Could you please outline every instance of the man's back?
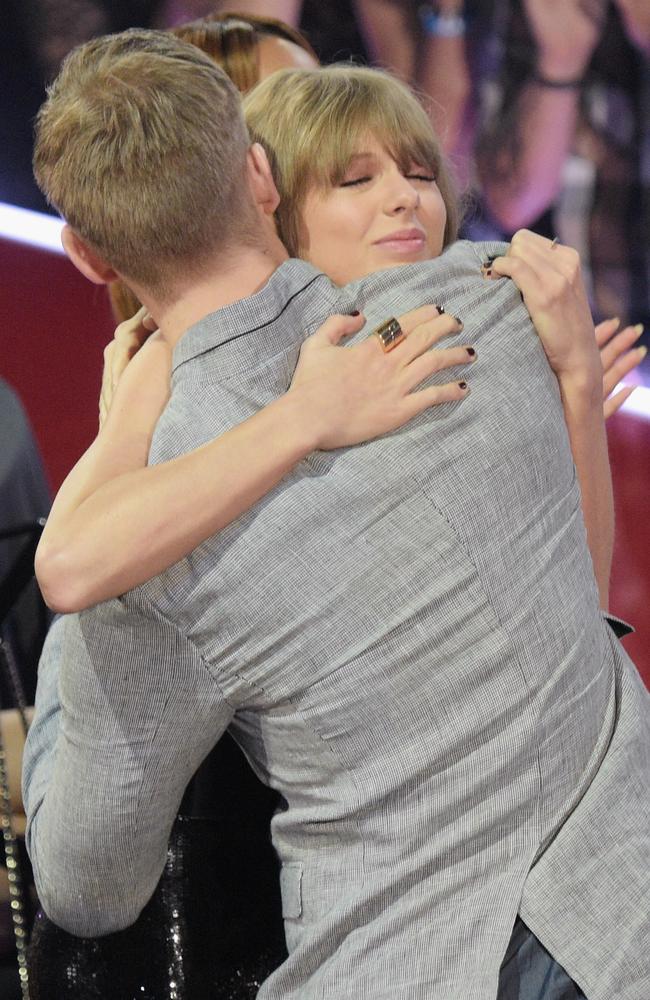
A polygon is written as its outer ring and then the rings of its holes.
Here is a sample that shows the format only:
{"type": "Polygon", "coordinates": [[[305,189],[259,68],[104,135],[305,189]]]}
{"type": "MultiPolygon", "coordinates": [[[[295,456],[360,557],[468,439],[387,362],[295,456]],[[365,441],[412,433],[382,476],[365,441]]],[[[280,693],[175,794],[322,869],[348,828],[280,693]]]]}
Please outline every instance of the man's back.
{"type": "MultiPolygon", "coordinates": [[[[427,953],[431,948],[470,949],[467,914],[493,912],[479,934],[481,958],[469,963],[463,996],[483,996],[505,949],[523,882],[533,859],[577,800],[602,756],[612,687],[608,639],[601,620],[580,510],[580,500],[555,381],[510,282],[487,286],[473,250],[460,246],[440,262],[376,275],[347,290],[343,298],[364,311],[372,323],[435,299],[461,315],[480,356],[471,373],[472,396],[465,402],[439,408],[394,434],[358,448],[310,457],[259,505],[142,591],[200,650],[235,714],[232,729],[261,776],[280,790],[289,807],[274,820],[274,840],[283,862],[283,896],[291,958],[261,996],[366,996],[427,996],[427,953]]],[[[160,461],[225,429],[285,389],[304,333],[296,318],[311,295],[322,297],[321,282],[302,291],[277,321],[270,286],[258,298],[260,327],[235,338],[222,312],[209,317],[182,341],[170,407],[160,422],[151,456],[160,461]]],[[[454,960],[435,962],[437,996],[454,997],[454,960]]]]}
{"type": "Polygon", "coordinates": [[[593,1000],[639,999],[643,929],[623,888],[647,880],[648,833],[640,834],[648,778],[640,763],[642,693],[600,614],[557,386],[512,284],[483,281],[475,248],[460,244],[435,262],[377,274],[341,292],[301,262],[286,262],[258,295],[213,314],[188,332],[175,349],[172,398],[156,432],[151,459],[161,461],[210,439],[286,389],[303,339],[331,312],[362,308],[371,324],[432,300],[459,314],[478,352],[469,399],[437,408],[391,436],[353,449],[309,457],[251,511],[154,580],[121,598],[85,612],[68,627],[59,690],[65,714],[52,774],[45,766],[32,784],[29,834],[37,880],[54,920],[83,935],[126,927],[152,893],[163,866],[168,833],[189,777],[228,725],[260,776],[281,792],[287,805],[272,821],[279,856],[289,958],[260,990],[264,1000],[491,1000],[517,911],[593,1000]],[[583,945],[589,934],[612,941],[604,950],[583,945]]]}

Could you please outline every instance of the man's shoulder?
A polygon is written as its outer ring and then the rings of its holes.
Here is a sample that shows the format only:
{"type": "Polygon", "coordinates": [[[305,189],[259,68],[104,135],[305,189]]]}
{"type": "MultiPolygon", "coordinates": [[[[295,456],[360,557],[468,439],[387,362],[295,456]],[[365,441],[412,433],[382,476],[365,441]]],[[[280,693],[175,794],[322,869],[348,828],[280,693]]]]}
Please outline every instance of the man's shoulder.
{"type": "Polygon", "coordinates": [[[494,334],[506,326],[511,330],[532,331],[530,320],[517,289],[511,280],[489,281],[484,276],[480,265],[504,252],[505,245],[498,242],[473,243],[469,241],[459,241],[450,247],[439,257],[429,261],[383,270],[346,287],[355,299],[355,307],[364,312],[370,328],[391,316],[397,317],[426,304],[435,304],[461,318],[467,327],[470,322],[473,330],[491,328],[494,334]]]}
{"type": "Polygon", "coordinates": [[[438,257],[417,263],[390,268],[375,272],[345,287],[347,291],[365,300],[384,294],[398,295],[402,292],[408,294],[409,290],[436,285],[442,287],[448,282],[461,277],[475,279],[481,276],[481,265],[487,260],[495,257],[505,250],[505,244],[495,241],[478,243],[465,240],[459,240],[451,245],[438,257]]]}
{"type": "Polygon", "coordinates": [[[245,352],[247,339],[254,337],[257,342],[256,351],[260,351],[260,345],[272,350],[280,337],[302,340],[314,322],[322,322],[322,316],[332,311],[341,298],[341,293],[324,274],[305,261],[288,259],[277,268],[261,288],[254,293],[209,313],[188,329],[175,347],[173,359],[174,372],[220,348],[228,348],[227,352],[220,351],[222,357],[235,356],[241,351],[245,352]]]}

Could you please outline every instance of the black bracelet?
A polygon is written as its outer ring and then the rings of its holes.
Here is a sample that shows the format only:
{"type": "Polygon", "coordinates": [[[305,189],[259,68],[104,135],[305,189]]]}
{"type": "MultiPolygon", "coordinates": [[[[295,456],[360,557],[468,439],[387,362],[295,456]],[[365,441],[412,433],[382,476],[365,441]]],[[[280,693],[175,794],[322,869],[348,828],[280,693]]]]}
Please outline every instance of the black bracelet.
{"type": "Polygon", "coordinates": [[[532,81],[542,87],[553,89],[563,89],[574,90],[581,89],[583,82],[583,77],[566,80],[552,80],[545,77],[537,71],[532,75],[532,81]]]}

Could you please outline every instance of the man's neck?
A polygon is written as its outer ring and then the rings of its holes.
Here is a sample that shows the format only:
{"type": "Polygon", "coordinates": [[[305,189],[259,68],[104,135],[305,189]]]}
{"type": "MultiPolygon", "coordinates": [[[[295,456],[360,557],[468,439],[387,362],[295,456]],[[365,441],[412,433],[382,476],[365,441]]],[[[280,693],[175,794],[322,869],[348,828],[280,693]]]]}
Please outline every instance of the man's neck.
{"type": "Polygon", "coordinates": [[[222,258],[203,275],[195,279],[183,289],[172,304],[162,304],[153,300],[143,292],[142,299],[157,323],[163,337],[173,348],[187,330],[210,313],[255,294],[265,285],[280,264],[289,257],[280,240],[276,238],[259,248],[244,248],[231,255],[226,259],[222,258]]]}

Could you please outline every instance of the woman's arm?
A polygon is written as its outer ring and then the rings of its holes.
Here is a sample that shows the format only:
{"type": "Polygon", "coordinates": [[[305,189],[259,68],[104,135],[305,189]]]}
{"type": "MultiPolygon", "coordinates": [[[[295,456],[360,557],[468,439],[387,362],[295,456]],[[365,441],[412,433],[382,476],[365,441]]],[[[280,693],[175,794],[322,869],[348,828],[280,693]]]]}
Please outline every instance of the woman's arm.
{"type": "Polygon", "coordinates": [[[563,167],[574,144],[581,90],[581,82],[602,30],[602,0],[597,0],[589,6],[579,0],[525,0],[524,8],[536,52],[535,73],[523,86],[516,99],[513,119],[511,101],[503,104],[496,119],[488,123],[477,162],[483,192],[491,213],[508,233],[531,223],[554,202],[561,187],[563,167]]]}
{"type": "Polygon", "coordinates": [[[578,253],[571,248],[553,244],[548,239],[524,230],[515,234],[506,256],[498,258],[491,264],[492,276],[510,276],[518,286],[559,383],[570,442],[581,490],[583,512],[589,545],[602,608],[607,609],[613,543],[614,517],[611,479],[603,414],[603,373],[591,315],[582,279],[578,253]]]}
{"type": "Polygon", "coordinates": [[[120,380],[106,421],[94,443],[73,469],[58,493],[37,551],[36,571],[46,602],[58,611],[75,611],[124,592],[164,570],[253,505],[313,450],[350,446],[395,429],[431,405],[465,397],[466,384],[455,382],[414,391],[432,372],[472,361],[465,347],[429,350],[439,340],[461,330],[453,317],[440,316],[435,306],[425,306],[400,318],[408,339],[386,355],[374,336],[344,350],[336,347],[340,339],[361,329],[364,317],[332,317],[316,334],[305,342],[290,390],[250,418],[199,449],[166,463],[145,468],[154,426],[168,395],[170,355],[163,339],[153,335],[135,357],[120,380]]]}

